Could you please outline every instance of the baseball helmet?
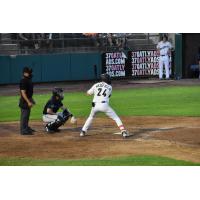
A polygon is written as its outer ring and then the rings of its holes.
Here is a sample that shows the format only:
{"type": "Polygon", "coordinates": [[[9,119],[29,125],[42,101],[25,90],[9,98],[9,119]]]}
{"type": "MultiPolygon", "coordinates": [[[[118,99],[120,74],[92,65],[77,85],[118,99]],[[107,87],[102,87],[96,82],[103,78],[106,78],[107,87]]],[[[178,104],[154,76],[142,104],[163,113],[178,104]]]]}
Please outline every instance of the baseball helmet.
{"type": "Polygon", "coordinates": [[[106,74],[101,74],[100,78],[101,76],[101,81],[108,83],[106,84],[111,84],[111,79],[109,75],[105,73],[106,74]]]}
{"type": "Polygon", "coordinates": [[[53,97],[57,97],[55,96],[59,97],[60,100],[63,100],[64,99],[63,90],[62,88],[55,87],[52,91],[52,93],[53,97]]]}

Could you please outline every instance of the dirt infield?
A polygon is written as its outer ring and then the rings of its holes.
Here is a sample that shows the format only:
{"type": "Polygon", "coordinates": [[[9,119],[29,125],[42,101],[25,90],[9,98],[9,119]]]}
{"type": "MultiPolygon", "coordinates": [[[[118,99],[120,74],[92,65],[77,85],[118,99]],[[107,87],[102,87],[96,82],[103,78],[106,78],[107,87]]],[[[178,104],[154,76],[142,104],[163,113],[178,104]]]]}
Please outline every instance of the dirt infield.
{"type": "Polygon", "coordinates": [[[96,118],[87,136],[83,138],[79,138],[79,131],[85,119],[78,119],[78,123],[77,127],[68,123],[64,126],[62,128],[61,132],[54,134],[45,134],[42,122],[31,122],[31,126],[38,131],[32,136],[21,136],[19,133],[19,122],[7,123],[0,123],[0,157],[22,157],[44,159],[69,159],[92,158],[97,158],[134,155],[154,155],[165,156],[177,159],[196,162],[200,162],[200,118],[196,117],[122,117],[123,120],[132,135],[126,139],[122,139],[118,132],[119,132],[113,121],[107,118],[96,118]]]}

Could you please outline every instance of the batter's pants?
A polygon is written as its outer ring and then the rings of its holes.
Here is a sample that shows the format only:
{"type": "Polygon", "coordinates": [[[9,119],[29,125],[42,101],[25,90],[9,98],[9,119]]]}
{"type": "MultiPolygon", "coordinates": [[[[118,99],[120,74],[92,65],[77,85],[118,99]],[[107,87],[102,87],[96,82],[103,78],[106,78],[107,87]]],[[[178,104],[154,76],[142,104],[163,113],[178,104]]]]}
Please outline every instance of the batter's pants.
{"type": "Polygon", "coordinates": [[[109,105],[108,103],[95,103],[95,107],[92,107],[90,114],[85,123],[82,129],[82,131],[88,132],[87,131],[88,129],[92,123],[93,120],[96,114],[96,113],[101,112],[105,113],[106,115],[115,121],[117,125],[120,129],[120,130],[124,130],[124,126],[123,126],[122,122],[115,112],[109,105]]]}

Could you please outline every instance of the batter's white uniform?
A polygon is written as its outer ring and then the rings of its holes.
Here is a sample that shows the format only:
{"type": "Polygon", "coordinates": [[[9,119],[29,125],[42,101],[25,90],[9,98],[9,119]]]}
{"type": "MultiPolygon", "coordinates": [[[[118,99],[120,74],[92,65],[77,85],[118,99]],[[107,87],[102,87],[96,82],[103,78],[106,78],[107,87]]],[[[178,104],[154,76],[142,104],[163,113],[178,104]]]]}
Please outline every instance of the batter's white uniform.
{"type": "Polygon", "coordinates": [[[169,77],[169,61],[170,63],[169,54],[170,49],[171,51],[172,46],[170,42],[166,41],[167,42],[160,41],[157,46],[157,50],[158,49],[160,53],[159,62],[159,79],[162,79],[163,75],[163,65],[165,66],[166,78],[167,80],[169,77]]]}
{"type": "Polygon", "coordinates": [[[125,130],[121,120],[120,119],[115,112],[109,105],[109,99],[112,93],[112,86],[104,82],[100,82],[98,83],[97,83],[89,90],[87,92],[88,95],[94,95],[93,102],[95,105],[96,106],[92,107],[90,114],[84,125],[82,129],[82,131],[87,132],[87,131],[91,124],[96,113],[98,112],[102,112],[115,121],[117,125],[120,129],[121,131],[125,130]]]}

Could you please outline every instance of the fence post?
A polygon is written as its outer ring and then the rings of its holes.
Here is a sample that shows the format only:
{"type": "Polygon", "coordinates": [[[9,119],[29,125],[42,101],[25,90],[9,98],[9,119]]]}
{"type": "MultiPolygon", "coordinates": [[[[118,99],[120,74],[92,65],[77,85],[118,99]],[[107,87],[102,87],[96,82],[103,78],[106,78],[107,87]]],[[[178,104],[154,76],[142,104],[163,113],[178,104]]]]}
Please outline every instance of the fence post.
{"type": "Polygon", "coordinates": [[[183,40],[182,42],[182,34],[175,34],[175,78],[178,79],[182,78],[182,65],[183,63],[182,64],[183,59],[182,44],[183,40]]]}

